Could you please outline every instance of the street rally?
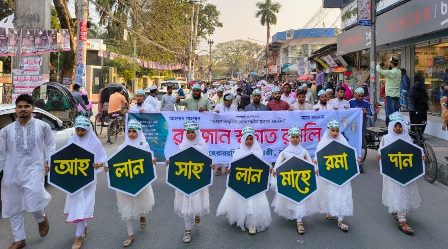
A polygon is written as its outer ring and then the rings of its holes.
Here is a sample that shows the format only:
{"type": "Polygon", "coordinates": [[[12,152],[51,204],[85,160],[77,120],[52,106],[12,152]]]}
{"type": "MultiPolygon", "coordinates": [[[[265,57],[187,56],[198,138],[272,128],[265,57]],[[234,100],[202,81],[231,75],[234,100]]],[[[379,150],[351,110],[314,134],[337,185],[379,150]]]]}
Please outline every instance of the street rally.
{"type": "MultiPolygon", "coordinates": [[[[106,174],[111,191],[115,191],[118,211],[127,229],[127,237],[121,246],[130,247],[136,239],[132,222],[137,221],[141,229],[145,229],[156,203],[151,183],[157,178],[156,167],[167,167],[166,183],[175,189],[175,197],[172,211],[184,220],[183,242],[190,243],[193,239],[195,229],[208,214],[213,213],[252,235],[267,230],[272,221],[271,207],[275,214],[295,222],[298,234],[305,234],[306,217],[322,214],[327,220],[335,222],[335,227],[345,232],[350,230],[345,218],[353,215],[354,210],[351,181],[363,171],[361,154],[362,136],[372,111],[368,102],[364,100],[364,88],[355,88],[355,98],[346,100],[347,89],[342,86],[336,88],[336,97],[331,97],[333,89],[319,90],[316,104],[307,84],[299,84],[293,95],[290,83],[280,85],[261,82],[243,94],[241,84],[205,90],[198,84],[191,86],[191,96],[165,99],[175,108],[185,107],[187,116],[175,116],[182,112],[160,111],[157,99],[150,95],[158,90],[155,86],[145,101],[145,90],[135,91],[135,103],[119,115],[125,115],[126,131],[124,141],[113,155],[108,158],[87,117],[80,115],[74,121],[75,132],[65,147],[56,152],[53,135],[46,124],[32,117],[35,101],[28,95],[20,95],[16,101],[17,120],[0,131],[0,170],[5,171],[2,186],[2,217],[9,219],[14,241],[10,248],[24,248],[25,244],[24,212],[32,213],[37,223],[40,236],[45,237],[51,228],[48,214],[44,211],[51,201],[51,197],[44,187],[44,174],[48,173],[49,183],[67,194],[65,208],[59,211],[67,216],[66,222],[75,224],[72,249],[80,249],[87,238],[88,225],[94,218],[97,174],[106,174]],[[213,184],[213,177],[227,176],[226,190],[216,210],[210,208],[208,187],[213,184]],[[258,122],[237,122],[247,115],[264,120],[263,113],[275,115],[294,115],[280,121],[275,121],[263,126],[258,122]],[[317,117],[315,125],[321,127],[313,140],[306,134],[309,121],[317,117]],[[217,129],[230,128],[228,136],[209,137],[213,124],[217,129]],[[274,200],[270,204],[266,194],[269,189],[276,192],[274,200]],[[221,144],[230,152],[219,153],[213,149],[221,144]],[[209,123],[203,123],[208,114],[215,118],[209,123]],[[219,123],[220,118],[225,121],[229,114],[233,122],[219,123]],[[151,130],[165,118],[168,122],[151,130]],[[286,127],[278,128],[276,122],[282,125],[299,123],[286,127]],[[270,130],[274,139],[262,133],[270,130]],[[248,104],[241,103],[251,95],[248,104]],[[202,123],[212,127],[201,127],[202,123]],[[278,139],[278,147],[273,146],[278,139]],[[352,113],[347,112],[352,107],[352,113]],[[189,114],[195,112],[195,117],[189,114]]],[[[414,173],[424,168],[422,150],[414,145],[408,133],[405,119],[398,111],[389,116],[388,133],[381,142],[378,158],[383,176],[382,203],[396,220],[400,230],[410,235],[415,231],[407,222],[406,217],[409,212],[419,207],[421,200],[416,181],[422,174],[414,173]]]]}

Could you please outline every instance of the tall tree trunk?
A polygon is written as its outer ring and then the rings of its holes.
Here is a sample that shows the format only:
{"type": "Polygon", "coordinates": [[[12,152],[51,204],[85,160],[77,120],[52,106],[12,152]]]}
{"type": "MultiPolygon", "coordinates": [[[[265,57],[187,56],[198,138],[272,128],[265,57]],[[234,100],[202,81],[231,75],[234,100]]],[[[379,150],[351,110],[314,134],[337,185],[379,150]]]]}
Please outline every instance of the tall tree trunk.
{"type": "Polygon", "coordinates": [[[269,49],[270,33],[270,24],[271,23],[267,22],[267,34],[266,51],[266,81],[268,80],[269,70],[268,65],[269,67],[268,62],[269,49]]]}
{"type": "Polygon", "coordinates": [[[65,78],[71,78],[73,83],[74,76],[74,72],[76,63],[76,56],[75,50],[76,46],[74,36],[75,32],[74,31],[74,26],[71,20],[70,12],[69,12],[66,0],[53,0],[54,5],[59,19],[61,28],[63,29],[67,29],[70,35],[70,40],[71,50],[63,53],[63,63],[60,78],[60,82],[65,78]]]}

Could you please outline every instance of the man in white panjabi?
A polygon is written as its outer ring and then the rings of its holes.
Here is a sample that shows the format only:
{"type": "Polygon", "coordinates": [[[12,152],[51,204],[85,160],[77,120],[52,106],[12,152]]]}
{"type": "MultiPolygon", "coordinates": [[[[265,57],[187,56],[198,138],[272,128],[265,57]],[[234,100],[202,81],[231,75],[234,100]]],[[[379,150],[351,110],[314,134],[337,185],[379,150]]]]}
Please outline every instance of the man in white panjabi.
{"type": "Polygon", "coordinates": [[[9,249],[19,249],[25,247],[25,241],[26,237],[25,233],[24,216],[25,211],[32,213],[38,225],[40,237],[44,237],[48,234],[49,228],[49,224],[48,219],[44,212],[44,208],[48,206],[51,200],[51,195],[44,189],[44,177],[46,172],[48,172],[48,162],[51,155],[55,150],[55,143],[53,133],[49,125],[42,121],[32,117],[32,113],[34,109],[34,102],[32,97],[28,95],[19,95],[16,101],[16,110],[17,120],[0,130],[0,171],[3,170],[4,174],[1,187],[2,205],[2,217],[9,219],[14,240],[9,249]]]}
{"type": "Polygon", "coordinates": [[[330,105],[328,103],[326,92],[324,90],[320,90],[318,94],[318,96],[319,100],[317,104],[313,106],[313,109],[317,111],[322,110],[332,109],[330,105]]]}

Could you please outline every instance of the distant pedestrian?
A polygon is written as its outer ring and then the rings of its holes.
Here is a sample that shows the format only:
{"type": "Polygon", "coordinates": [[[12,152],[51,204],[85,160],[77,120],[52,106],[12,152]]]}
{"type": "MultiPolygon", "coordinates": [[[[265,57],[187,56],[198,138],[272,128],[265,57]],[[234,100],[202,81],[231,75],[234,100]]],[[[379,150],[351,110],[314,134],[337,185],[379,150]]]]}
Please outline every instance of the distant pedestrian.
{"type": "Polygon", "coordinates": [[[400,84],[402,77],[402,73],[398,68],[399,60],[393,56],[390,60],[390,66],[389,64],[390,69],[382,69],[382,65],[377,65],[376,69],[378,73],[386,78],[385,83],[385,89],[386,101],[385,105],[386,113],[386,126],[389,122],[389,116],[393,113],[400,111],[400,102],[399,104],[400,96],[400,84]]]}
{"type": "Polygon", "coordinates": [[[173,91],[172,86],[167,86],[167,93],[162,97],[161,104],[161,111],[175,111],[175,104],[176,98],[173,94],[173,91]]]}
{"type": "Polygon", "coordinates": [[[406,69],[402,68],[400,68],[402,76],[400,84],[400,101],[401,111],[408,111],[409,109],[409,96],[410,84],[410,80],[408,76],[406,74],[406,69]]]}
{"type": "MultiPolygon", "coordinates": [[[[410,120],[412,124],[425,124],[427,121],[427,112],[429,109],[428,100],[429,102],[429,97],[424,84],[425,78],[419,74],[415,76],[414,81],[415,82],[409,93],[409,108],[410,120]]],[[[410,128],[414,131],[419,128],[423,134],[427,125],[422,126],[413,126],[410,128]]]]}
{"type": "Polygon", "coordinates": [[[159,105],[157,97],[158,92],[157,87],[156,85],[152,85],[149,89],[149,94],[144,102],[150,105],[157,111],[159,111],[159,105]]]}
{"type": "Polygon", "coordinates": [[[324,86],[325,76],[325,75],[321,68],[318,67],[316,70],[317,74],[315,80],[316,90],[317,94],[320,90],[322,90],[324,86]]]}

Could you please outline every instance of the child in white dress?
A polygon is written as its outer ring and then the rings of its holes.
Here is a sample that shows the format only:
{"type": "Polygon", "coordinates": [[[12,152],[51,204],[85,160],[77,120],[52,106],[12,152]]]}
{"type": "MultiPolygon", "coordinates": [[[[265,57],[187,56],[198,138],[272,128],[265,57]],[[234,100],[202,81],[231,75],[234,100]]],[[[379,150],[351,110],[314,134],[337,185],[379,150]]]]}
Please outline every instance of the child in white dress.
{"type": "MultiPolygon", "coordinates": [[[[185,229],[183,238],[183,242],[187,243],[191,242],[192,236],[192,227],[193,223],[200,224],[201,218],[202,215],[209,214],[210,210],[209,197],[209,193],[208,188],[205,188],[189,197],[180,191],[176,190],[175,192],[174,209],[177,214],[184,219],[185,229]]],[[[206,142],[202,138],[202,136],[199,130],[199,124],[193,121],[189,121],[184,124],[185,133],[183,141],[179,145],[180,151],[193,147],[205,155],[209,154],[206,142]]],[[[169,165],[169,161],[167,159],[167,165],[169,165]]]]}
{"type": "MultiPolygon", "coordinates": [[[[337,224],[340,229],[345,232],[349,230],[349,226],[344,223],[344,217],[353,215],[353,208],[352,187],[350,181],[341,187],[332,184],[325,181],[319,177],[318,182],[319,188],[317,197],[318,199],[321,213],[325,213],[328,220],[333,220],[335,215],[338,220],[337,224]]],[[[316,151],[319,151],[333,141],[337,141],[344,145],[349,146],[348,141],[341,134],[339,129],[341,124],[336,120],[332,120],[327,125],[327,129],[317,146],[316,151]]]]}
{"type": "MultiPolygon", "coordinates": [[[[66,223],[73,223],[77,224],[76,235],[71,249],[80,249],[87,235],[87,220],[95,218],[94,217],[95,195],[97,182],[96,181],[75,194],[67,194],[64,210],[64,214],[67,215],[66,223]]],[[[102,167],[105,162],[107,162],[107,155],[101,143],[95,134],[90,124],[90,120],[84,116],[78,116],[75,120],[75,131],[68,143],[69,144],[73,143],[94,154],[94,163],[95,173],[98,173],[103,170],[102,167]]]]}
{"type": "MultiPolygon", "coordinates": [[[[303,217],[309,216],[318,211],[317,202],[315,195],[310,197],[301,203],[297,204],[278,194],[276,194],[272,205],[274,208],[274,212],[283,217],[290,220],[296,220],[297,224],[297,230],[300,235],[303,235],[305,233],[305,229],[303,221],[303,217]]],[[[273,178],[271,181],[271,186],[276,186],[276,171],[281,164],[294,156],[313,164],[312,160],[307,150],[304,149],[300,144],[300,129],[296,127],[292,127],[288,132],[289,140],[289,144],[279,155],[275,164],[273,172],[273,178]]]]}
{"type": "MultiPolygon", "coordinates": [[[[268,200],[266,194],[264,193],[259,194],[247,200],[237,194],[228,188],[227,188],[217,210],[217,216],[225,215],[227,218],[230,225],[236,223],[244,232],[247,227],[249,230],[249,234],[254,235],[258,231],[264,231],[271,223],[271,213],[268,200]]],[[[260,146],[254,137],[254,129],[251,127],[247,127],[243,129],[240,147],[233,155],[233,159],[237,159],[247,155],[252,154],[262,158],[263,152],[260,146]]],[[[226,173],[229,173],[231,169],[226,169],[226,173]]]]}
{"type": "MultiPolygon", "coordinates": [[[[416,181],[411,183],[406,186],[402,186],[399,184],[388,178],[383,176],[382,202],[388,209],[388,210],[398,222],[398,226],[401,231],[407,234],[414,234],[414,229],[407,223],[406,216],[408,212],[417,209],[421,203],[421,199],[416,181]]],[[[390,121],[388,127],[388,134],[382,137],[380,144],[380,149],[384,148],[399,139],[401,139],[409,143],[413,143],[412,139],[409,134],[405,122],[404,117],[399,113],[397,112],[390,115],[390,121]]],[[[378,159],[380,159],[380,155],[378,155],[378,159]]]]}
{"type": "MultiPolygon", "coordinates": [[[[123,243],[123,247],[128,247],[132,245],[134,241],[133,220],[139,220],[141,230],[145,228],[147,223],[147,217],[155,202],[152,186],[148,185],[145,189],[141,191],[138,195],[134,197],[117,191],[116,193],[118,210],[122,218],[126,222],[128,237],[123,243]]],[[[128,121],[128,130],[127,135],[125,138],[125,142],[118,147],[117,151],[119,151],[128,145],[150,152],[150,147],[146,140],[142,131],[142,127],[141,123],[134,119],[128,121]]],[[[153,165],[157,160],[153,157],[153,165]]]]}

